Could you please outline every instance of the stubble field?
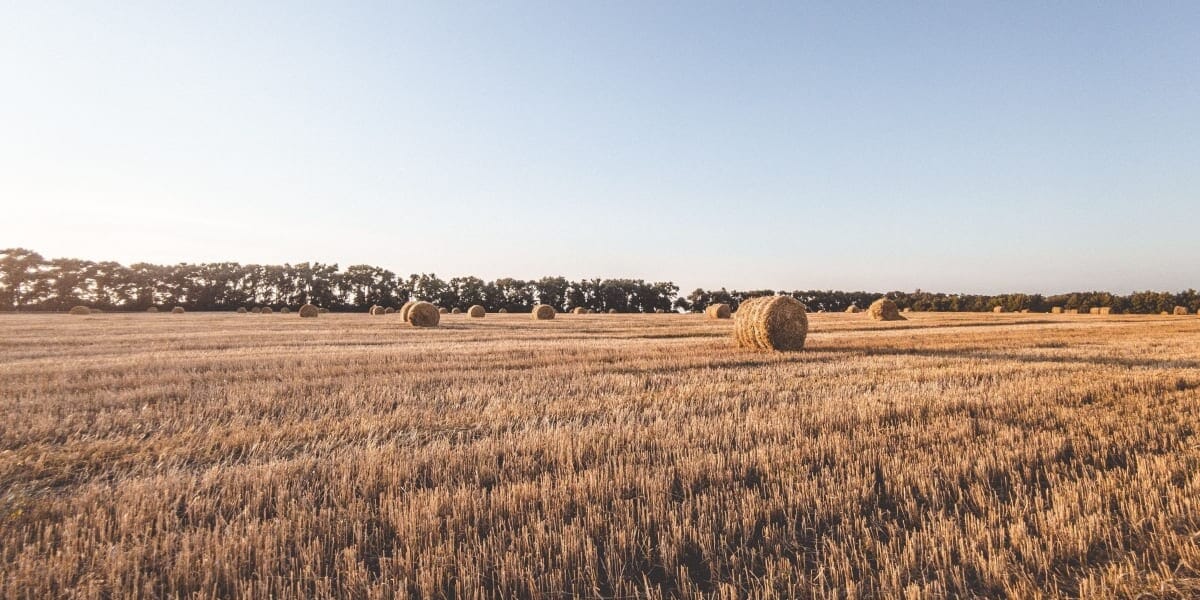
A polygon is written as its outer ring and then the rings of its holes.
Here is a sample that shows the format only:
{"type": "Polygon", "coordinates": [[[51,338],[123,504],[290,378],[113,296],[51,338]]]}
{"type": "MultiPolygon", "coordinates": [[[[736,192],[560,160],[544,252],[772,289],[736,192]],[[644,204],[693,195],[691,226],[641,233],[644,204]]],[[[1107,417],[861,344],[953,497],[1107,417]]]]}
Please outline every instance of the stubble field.
{"type": "Polygon", "coordinates": [[[906,322],[875,323],[863,315],[813,314],[806,351],[778,355],[733,349],[728,336],[733,323],[688,315],[563,315],[542,323],[523,315],[445,315],[438,329],[408,328],[396,316],[188,314],[0,315],[0,595],[13,598],[304,597],[626,598],[637,597],[815,598],[928,597],[1196,597],[1200,590],[1200,319],[1192,317],[952,314],[911,314],[906,322]]]}

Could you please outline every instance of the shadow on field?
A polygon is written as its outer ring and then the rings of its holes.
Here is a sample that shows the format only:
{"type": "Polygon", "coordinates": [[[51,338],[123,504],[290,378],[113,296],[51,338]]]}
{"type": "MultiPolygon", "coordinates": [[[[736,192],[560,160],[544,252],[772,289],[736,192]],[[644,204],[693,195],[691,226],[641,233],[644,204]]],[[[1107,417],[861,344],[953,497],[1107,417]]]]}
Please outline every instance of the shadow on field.
{"type": "Polygon", "coordinates": [[[1111,366],[1123,367],[1178,368],[1200,369],[1200,361],[1190,360],[1165,360],[1140,358],[1080,357],[1072,357],[1014,352],[1010,353],[970,348],[945,350],[921,348],[902,348],[851,346],[814,346],[805,349],[804,353],[849,353],[867,356],[911,356],[933,358],[952,358],[1012,361],[1035,363],[1050,363],[1111,366]]]}

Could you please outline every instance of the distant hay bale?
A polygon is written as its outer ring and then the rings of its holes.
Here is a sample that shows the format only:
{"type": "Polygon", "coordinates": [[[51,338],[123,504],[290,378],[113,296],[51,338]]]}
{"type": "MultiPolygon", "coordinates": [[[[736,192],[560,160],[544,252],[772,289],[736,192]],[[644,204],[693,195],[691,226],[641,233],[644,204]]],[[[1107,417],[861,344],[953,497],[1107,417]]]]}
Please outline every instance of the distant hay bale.
{"type": "Polygon", "coordinates": [[[263,306],[259,312],[262,314],[273,314],[273,311],[274,312],[272,308],[267,306],[263,306]]]}
{"type": "Polygon", "coordinates": [[[70,315],[89,315],[92,311],[87,306],[79,305],[73,307],[68,311],[70,315]]]}
{"type": "Polygon", "coordinates": [[[1189,314],[1188,308],[1184,306],[1175,306],[1173,310],[1173,314],[1179,316],[1184,316],[1189,314]]]}
{"type": "Polygon", "coordinates": [[[902,313],[909,313],[913,312],[912,308],[910,307],[906,307],[901,310],[902,313]]]}
{"type": "Polygon", "coordinates": [[[378,305],[372,305],[369,310],[369,314],[373,316],[381,316],[385,314],[385,308],[378,305]]]}
{"type": "Polygon", "coordinates": [[[248,313],[248,310],[244,307],[239,307],[236,309],[236,313],[240,314],[244,314],[248,313]]]}
{"type": "Polygon", "coordinates": [[[1098,313],[1098,314],[1103,315],[1107,315],[1111,314],[1113,308],[1109,307],[1100,307],[1098,313]]]}
{"type": "Polygon", "coordinates": [[[664,309],[658,308],[653,311],[657,314],[664,314],[666,311],[664,309]]]}
{"type": "Polygon", "coordinates": [[[1031,310],[1029,309],[1021,309],[1019,312],[1023,314],[1027,314],[1031,312],[1031,310]]]}
{"type": "Polygon", "coordinates": [[[290,313],[290,309],[286,306],[281,308],[279,312],[282,314],[288,314],[290,313]]]}
{"type": "Polygon", "coordinates": [[[732,313],[730,306],[725,303],[717,303],[709,305],[706,309],[704,313],[707,318],[712,319],[728,319],[731,317],[732,313]]]}
{"type": "Polygon", "coordinates": [[[174,306],[176,307],[172,308],[171,313],[176,314],[181,314],[185,313],[185,309],[183,307],[179,306],[174,306]]]}
{"type": "Polygon", "coordinates": [[[468,310],[468,316],[472,318],[483,318],[486,314],[486,310],[483,306],[479,305],[472,305],[468,310]]]}
{"type": "Polygon", "coordinates": [[[1161,311],[1160,315],[1163,316],[1167,316],[1171,314],[1169,312],[1164,310],[1165,311],[1161,311]]]}
{"type": "Polygon", "coordinates": [[[879,298],[869,306],[867,311],[871,318],[878,321],[892,321],[907,320],[900,314],[896,304],[893,300],[886,298],[879,298]]]}
{"type": "Polygon", "coordinates": [[[407,322],[408,320],[408,314],[411,308],[417,301],[410,300],[404,303],[399,311],[399,315],[402,321],[407,322]]]}
{"type": "Polygon", "coordinates": [[[451,314],[461,314],[462,310],[460,308],[456,307],[451,310],[451,314]]]}
{"type": "Polygon", "coordinates": [[[741,303],[734,329],[734,337],[737,347],[779,351],[790,351],[803,349],[808,330],[807,312],[804,304],[790,296],[767,296],[750,299],[741,303]]]}
{"type": "Polygon", "coordinates": [[[407,322],[416,327],[433,327],[439,324],[442,312],[439,308],[428,302],[415,302],[409,309],[407,315],[407,322]]]}
{"type": "Polygon", "coordinates": [[[608,312],[608,314],[617,314],[618,311],[615,309],[610,309],[606,312],[608,312]]]}
{"type": "Polygon", "coordinates": [[[1100,307],[1090,307],[1089,312],[1089,314],[1095,315],[1099,315],[1100,313],[1100,307]]]}
{"type": "Polygon", "coordinates": [[[1074,308],[1072,309],[1066,309],[1064,312],[1067,314],[1079,314],[1079,310],[1078,308],[1074,308]]]}
{"type": "Polygon", "coordinates": [[[1051,308],[1051,313],[1054,314],[1059,314],[1063,313],[1063,307],[1059,306],[1056,306],[1051,308]]]}
{"type": "Polygon", "coordinates": [[[552,306],[544,304],[539,304],[533,308],[531,315],[533,320],[549,320],[554,319],[556,312],[552,306]]]}
{"type": "Polygon", "coordinates": [[[146,309],[146,312],[151,313],[156,313],[158,312],[158,308],[154,306],[151,306],[146,309]]]}
{"type": "Polygon", "coordinates": [[[507,314],[509,311],[505,308],[501,307],[497,312],[499,314],[507,314]]]}
{"type": "Polygon", "coordinates": [[[449,312],[446,308],[442,307],[437,307],[439,314],[446,314],[449,312]]]}
{"type": "Polygon", "coordinates": [[[574,307],[571,312],[574,314],[578,315],[587,314],[587,312],[586,308],[582,307],[574,307]]]}
{"type": "Polygon", "coordinates": [[[328,309],[324,307],[320,307],[318,310],[319,314],[325,314],[329,312],[329,310],[328,309]]]}
{"type": "Polygon", "coordinates": [[[862,310],[861,309],[855,305],[851,305],[843,312],[850,313],[858,313],[862,310]]]}
{"type": "Polygon", "coordinates": [[[301,306],[299,310],[299,316],[302,318],[316,318],[320,314],[320,310],[315,306],[310,304],[306,304],[301,306]]]}
{"type": "Polygon", "coordinates": [[[993,313],[1002,313],[1006,312],[1003,306],[994,306],[992,310],[993,313]]]}
{"type": "Polygon", "coordinates": [[[388,307],[384,309],[384,314],[387,315],[394,314],[396,310],[392,307],[388,307]]]}

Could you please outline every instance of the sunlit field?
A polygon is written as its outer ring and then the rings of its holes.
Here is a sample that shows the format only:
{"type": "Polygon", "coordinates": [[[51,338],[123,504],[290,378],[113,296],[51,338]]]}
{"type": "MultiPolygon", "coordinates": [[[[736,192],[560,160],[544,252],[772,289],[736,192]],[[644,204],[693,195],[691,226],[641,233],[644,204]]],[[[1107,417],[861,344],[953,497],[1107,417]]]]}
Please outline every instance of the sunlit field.
{"type": "Polygon", "coordinates": [[[659,597],[840,598],[974,596],[1022,597],[1194,597],[1200,594],[1200,319],[1195,317],[913,313],[903,322],[875,322],[861,314],[813,314],[806,350],[795,353],[752,352],[731,347],[732,322],[695,315],[559,315],[552,321],[532,321],[527,314],[443,315],[440,328],[411,328],[394,315],[120,314],[0,315],[0,595],[7,597],[333,597],[602,598],[659,597]]]}

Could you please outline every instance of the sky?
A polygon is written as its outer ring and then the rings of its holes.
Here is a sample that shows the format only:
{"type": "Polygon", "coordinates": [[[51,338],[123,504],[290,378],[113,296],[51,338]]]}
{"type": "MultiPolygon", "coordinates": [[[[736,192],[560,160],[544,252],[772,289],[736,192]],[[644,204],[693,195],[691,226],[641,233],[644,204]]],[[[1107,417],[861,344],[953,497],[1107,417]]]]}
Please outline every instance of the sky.
{"type": "Polygon", "coordinates": [[[27,247],[48,256],[120,261],[374,264],[405,275],[627,277],[674,281],[686,291],[696,287],[934,291],[969,293],[1168,290],[1200,286],[1200,3],[734,2],[39,2],[0,4],[0,247],[27,247]]]}

